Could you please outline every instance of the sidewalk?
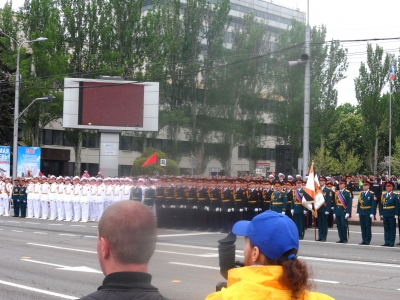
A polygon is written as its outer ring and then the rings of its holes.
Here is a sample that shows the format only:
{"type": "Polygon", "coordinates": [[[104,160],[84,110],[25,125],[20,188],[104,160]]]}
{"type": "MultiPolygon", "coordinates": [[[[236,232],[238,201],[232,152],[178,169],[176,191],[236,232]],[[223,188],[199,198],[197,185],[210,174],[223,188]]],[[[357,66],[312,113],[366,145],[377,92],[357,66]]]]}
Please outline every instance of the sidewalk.
{"type": "MultiPolygon", "coordinates": [[[[357,215],[357,210],[358,196],[358,192],[354,192],[354,196],[353,201],[351,218],[348,219],[348,224],[351,225],[360,225],[359,217],[357,215]]],[[[378,220],[372,220],[372,226],[383,226],[383,221],[380,220],[380,218],[378,210],[377,209],[376,219],[378,220]]]]}

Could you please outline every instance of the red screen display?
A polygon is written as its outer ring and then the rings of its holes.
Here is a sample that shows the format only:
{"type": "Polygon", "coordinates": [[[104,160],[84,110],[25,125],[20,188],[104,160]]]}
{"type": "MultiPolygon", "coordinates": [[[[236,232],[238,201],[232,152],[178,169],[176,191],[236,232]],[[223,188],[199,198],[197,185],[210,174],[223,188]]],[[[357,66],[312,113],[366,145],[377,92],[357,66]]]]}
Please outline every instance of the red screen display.
{"type": "Polygon", "coordinates": [[[105,126],[128,127],[143,127],[144,85],[110,83],[90,82],[80,82],[79,107],[79,125],[92,125],[105,126]]]}

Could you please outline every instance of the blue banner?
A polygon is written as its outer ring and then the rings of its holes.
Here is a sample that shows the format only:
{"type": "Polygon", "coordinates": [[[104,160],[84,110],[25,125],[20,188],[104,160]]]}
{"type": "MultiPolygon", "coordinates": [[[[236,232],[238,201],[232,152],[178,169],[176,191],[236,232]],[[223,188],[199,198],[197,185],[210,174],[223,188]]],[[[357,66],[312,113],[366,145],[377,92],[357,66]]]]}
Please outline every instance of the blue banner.
{"type": "Polygon", "coordinates": [[[10,176],[10,146],[0,146],[0,174],[4,176],[10,176]]]}
{"type": "Polygon", "coordinates": [[[18,146],[18,151],[17,174],[19,176],[38,176],[40,171],[41,153],[41,147],[32,147],[18,146]]]}

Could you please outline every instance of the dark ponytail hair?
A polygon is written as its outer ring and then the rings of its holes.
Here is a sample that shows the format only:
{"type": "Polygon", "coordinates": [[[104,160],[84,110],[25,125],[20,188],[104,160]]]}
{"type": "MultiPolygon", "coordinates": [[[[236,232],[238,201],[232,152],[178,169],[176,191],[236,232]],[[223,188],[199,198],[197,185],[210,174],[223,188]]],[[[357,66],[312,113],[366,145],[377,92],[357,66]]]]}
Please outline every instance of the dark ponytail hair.
{"type": "Polygon", "coordinates": [[[313,287],[310,281],[311,274],[308,269],[306,264],[298,259],[296,255],[298,250],[292,249],[283,254],[281,258],[273,260],[266,257],[266,265],[278,265],[282,266],[283,270],[282,276],[278,279],[279,283],[290,289],[292,292],[291,298],[294,300],[296,299],[300,299],[303,294],[308,290],[313,287]]]}

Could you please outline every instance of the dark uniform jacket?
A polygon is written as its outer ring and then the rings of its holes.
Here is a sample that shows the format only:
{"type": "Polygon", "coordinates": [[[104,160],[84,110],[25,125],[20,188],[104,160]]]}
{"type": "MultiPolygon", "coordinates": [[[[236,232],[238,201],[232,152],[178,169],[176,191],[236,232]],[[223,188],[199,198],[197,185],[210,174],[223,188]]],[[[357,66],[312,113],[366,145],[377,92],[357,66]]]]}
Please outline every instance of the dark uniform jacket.
{"type": "Polygon", "coordinates": [[[324,198],[325,202],[324,205],[321,205],[318,210],[319,213],[329,212],[331,210],[332,202],[332,194],[333,194],[332,190],[331,190],[325,186],[324,187],[322,190],[322,191],[324,198]]]}
{"type": "Polygon", "coordinates": [[[129,300],[133,299],[138,300],[169,300],[162,296],[156,287],[151,285],[151,275],[147,273],[133,272],[115,272],[117,273],[112,273],[106,276],[103,282],[103,285],[99,287],[97,291],[84,297],[80,298],[80,300],[129,300]]]}
{"type": "Polygon", "coordinates": [[[387,191],[386,193],[382,194],[381,198],[382,208],[382,216],[385,217],[394,217],[398,212],[399,208],[399,203],[398,196],[392,192],[388,193],[387,191]]]}
{"type": "Polygon", "coordinates": [[[350,195],[350,191],[349,191],[346,189],[345,189],[341,192],[339,189],[335,194],[335,203],[334,214],[337,216],[343,216],[347,213],[350,214],[352,207],[352,199],[350,195]],[[339,192],[344,199],[347,205],[346,208],[343,205],[339,198],[339,192]]]}
{"type": "Polygon", "coordinates": [[[300,189],[293,189],[293,194],[292,209],[294,210],[293,214],[303,214],[305,209],[302,204],[303,193],[304,193],[303,189],[302,188],[300,189]]]}
{"type": "Polygon", "coordinates": [[[376,209],[376,205],[375,196],[373,192],[369,190],[366,192],[363,191],[359,193],[359,196],[357,208],[357,213],[360,215],[365,215],[370,216],[370,215],[375,213],[376,209]]]}

